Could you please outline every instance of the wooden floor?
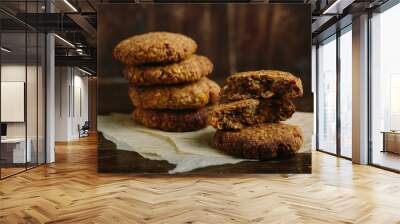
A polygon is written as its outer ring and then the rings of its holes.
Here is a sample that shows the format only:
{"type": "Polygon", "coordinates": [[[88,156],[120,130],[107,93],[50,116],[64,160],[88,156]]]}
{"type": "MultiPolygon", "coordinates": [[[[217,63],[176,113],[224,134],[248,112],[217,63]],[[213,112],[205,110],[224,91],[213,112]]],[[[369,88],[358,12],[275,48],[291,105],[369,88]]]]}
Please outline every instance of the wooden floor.
{"type": "Polygon", "coordinates": [[[373,163],[378,165],[386,167],[397,170],[400,170],[400,155],[390,152],[383,152],[376,150],[374,150],[373,155],[373,163]]]}
{"type": "Polygon", "coordinates": [[[26,170],[25,167],[23,168],[0,168],[1,170],[1,174],[2,176],[1,175],[2,178],[5,177],[21,172],[25,171],[26,170]]]}
{"type": "Polygon", "coordinates": [[[97,174],[96,169],[96,139],[92,137],[81,141],[57,145],[57,163],[43,166],[4,180],[0,181],[0,223],[146,223],[355,223],[400,223],[400,175],[368,166],[353,165],[348,161],[318,152],[313,153],[313,175],[249,175],[221,177],[141,177],[124,174],[97,174]]]}

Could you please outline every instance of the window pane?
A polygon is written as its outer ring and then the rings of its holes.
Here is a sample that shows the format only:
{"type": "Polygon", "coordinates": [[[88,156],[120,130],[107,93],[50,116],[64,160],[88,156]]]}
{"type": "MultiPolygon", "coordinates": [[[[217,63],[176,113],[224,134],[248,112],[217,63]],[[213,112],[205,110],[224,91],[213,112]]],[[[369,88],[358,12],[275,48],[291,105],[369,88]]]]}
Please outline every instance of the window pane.
{"type": "Polygon", "coordinates": [[[400,65],[399,61],[400,43],[400,31],[398,28],[398,23],[400,20],[400,3],[392,8],[379,14],[374,15],[372,19],[372,63],[371,86],[372,90],[371,103],[371,119],[372,123],[371,127],[372,141],[372,163],[398,170],[400,170],[400,157],[398,153],[400,153],[400,133],[396,132],[400,130],[400,113],[399,109],[400,81],[400,65]],[[382,132],[388,132],[385,136],[382,132]]]}
{"type": "Polygon", "coordinates": [[[27,107],[26,106],[27,116],[27,139],[30,149],[31,153],[29,155],[30,157],[27,164],[28,168],[33,167],[37,165],[37,135],[38,129],[37,116],[37,90],[38,92],[37,83],[37,59],[38,61],[37,52],[37,32],[27,32],[27,47],[28,51],[27,60],[27,71],[26,90],[27,92],[26,97],[27,97],[26,101],[27,107]]]}
{"type": "Polygon", "coordinates": [[[318,127],[318,149],[333,153],[336,153],[336,42],[334,37],[333,40],[325,44],[319,46],[318,51],[318,106],[318,119],[317,123],[318,127]]]}
{"type": "Polygon", "coordinates": [[[341,155],[347,157],[352,158],[352,34],[351,30],[341,35],[340,40],[340,98],[340,105],[341,137],[341,155]]]}
{"type": "Polygon", "coordinates": [[[25,102],[26,80],[27,69],[26,64],[26,34],[23,30],[22,32],[6,32],[1,33],[1,47],[8,50],[1,50],[1,115],[1,121],[4,127],[4,133],[2,133],[1,148],[1,170],[2,178],[25,170],[26,162],[30,162],[30,141],[27,141],[26,135],[25,102]]]}

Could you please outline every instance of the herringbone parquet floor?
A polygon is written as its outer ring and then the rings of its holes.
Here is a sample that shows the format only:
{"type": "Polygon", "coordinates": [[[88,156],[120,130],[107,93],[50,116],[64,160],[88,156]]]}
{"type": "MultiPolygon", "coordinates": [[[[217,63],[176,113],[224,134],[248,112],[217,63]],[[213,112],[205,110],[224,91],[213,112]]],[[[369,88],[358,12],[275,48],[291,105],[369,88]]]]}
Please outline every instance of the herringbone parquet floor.
{"type": "Polygon", "coordinates": [[[313,175],[249,175],[222,177],[141,177],[124,174],[97,174],[96,169],[96,144],[94,136],[80,141],[57,145],[57,163],[40,167],[22,174],[0,181],[0,223],[160,223],[308,223],[368,223],[375,224],[400,223],[400,175],[367,166],[352,165],[351,162],[318,152],[313,153],[313,175]]]}

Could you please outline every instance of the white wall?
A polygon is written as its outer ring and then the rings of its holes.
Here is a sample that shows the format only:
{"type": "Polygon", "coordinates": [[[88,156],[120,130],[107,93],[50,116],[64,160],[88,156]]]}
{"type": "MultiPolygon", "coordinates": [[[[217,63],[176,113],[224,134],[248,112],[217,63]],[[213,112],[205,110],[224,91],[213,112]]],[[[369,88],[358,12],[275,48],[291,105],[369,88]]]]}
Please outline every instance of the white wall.
{"type": "Polygon", "coordinates": [[[56,67],[56,77],[55,108],[55,123],[56,127],[55,138],[56,141],[70,141],[79,137],[78,129],[78,125],[83,125],[88,119],[88,78],[76,68],[68,67],[56,67]]]}
{"type": "MultiPolygon", "coordinates": [[[[37,100],[36,97],[36,80],[30,75],[34,75],[36,78],[36,66],[29,66],[25,67],[25,64],[21,65],[22,64],[5,64],[1,66],[1,81],[7,82],[11,81],[26,82],[25,78],[26,74],[26,68],[27,70],[28,83],[27,94],[27,107],[30,107],[29,109],[27,108],[27,119],[29,123],[28,126],[28,138],[30,133],[29,128],[32,127],[36,132],[36,123],[37,117],[36,113],[32,113],[32,111],[36,111],[37,100]],[[35,124],[31,124],[32,121],[35,124]]],[[[7,133],[8,137],[25,137],[25,122],[7,122],[7,133]]],[[[1,108],[2,110],[6,110],[8,108],[1,108]]]]}
{"type": "MultiPolygon", "coordinates": [[[[41,66],[37,67],[32,65],[25,66],[25,64],[11,63],[1,65],[1,82],[24,82],[26,86],[26,105],[22,109],[24,114],[26,111],[26,121],[20,122],[7,122],[7,138],[24,138],[25,134],[29,140],[32,153],[33,162],[36,162],[36,158],[38,158],[40,163],[44,163],[44,159],[45,141],[44,137],[45,133],[44,126],[45,126],[44,105],[44,76],[41,66]],[[36,153],[40,153],[38,157],[36,153]]],[[[1,110],[8,110],[11,108],[1,108],[1,110]]]]}
{"type": "MultiPolygon", "coordinates": [[[[14,64],[9,64],[7,65],[2,65],[1,68],[1,81],[18,81],[25,82],[25,63],[24,65],[14,64]]],[[[25,137],[25,123],[23,122],[10,122],[12,123],[7,123],[7,137],[25,137]]],[[[4,110],[7,108],[2,108],[0,109],[4,110]]]]}
{"type": "Polygon", "coordinates": [[[71,125],[72,127],[71,134],[74,138],[78,137],[79,133],[78,132],[78,125],[83,125],[85,121],[88,121],[88,77],[86,76],[82,76],[82,73],[78,73],[78,76],[76,73],[77,70],[75,70],[74,80],[73,85],[74,86],[73,91],[74,96],[72,96],[72,97],[74,101],[72,104],[74,105],[72,109],[72,116],[71,125]]]}
{"type": "Polygon", "coordinates": [[[68,122],[69,112],[68,110],[69,106],[69,94],[68,96],[70,80],[69,72],[69,68],[65,67],[56,67],[55,70],[55,128],[55,141],[67,141],[68,139],[69,126],[68,122]]]}

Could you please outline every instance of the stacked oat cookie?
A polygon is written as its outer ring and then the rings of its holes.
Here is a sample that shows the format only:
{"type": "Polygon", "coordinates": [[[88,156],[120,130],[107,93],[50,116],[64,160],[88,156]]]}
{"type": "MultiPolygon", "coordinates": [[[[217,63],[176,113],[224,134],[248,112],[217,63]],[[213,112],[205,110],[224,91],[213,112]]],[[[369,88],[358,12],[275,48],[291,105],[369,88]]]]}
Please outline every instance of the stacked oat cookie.
{"type": "Polygon", "coordinates": [[[220,87],[214,82],[206,78],[213,70],[213,65],[207,57],[194,54],[197,49],[197,45],[194,40],[181,34],[165,32],[153,32],[131,37],[120,42],[114,49],[113,54],[115,58],[123,62],[126,66],[123,73],[125,77],[130,83],[129,94],[131,100],[135,108],[132,114],[133,119],[147,127],[167,131],[172,131],[181,132],[198,130],[207,126],[206,111],[207,106],[217,103],[219,100],[220,87]]]}
{"type": "Polygon", "coordinates": [[[229,77],[226,81],[222,89],[221,96],[226,103],[215,106],[208,112],[208,121],[210,125],[214,126],[217,130],[214,136],[214,145],[220,150],[228,154],[238,157],[251,159],[264,160],[291,155],[300,149],[303,142],[302,132],[298,126],[281,123],[283,121],[291,117],[295,111],[295,106],[292,101],[293,98],[302,96],[303,92],[302,83],[300,79],[289,73],[281,71],[269,70],[262,70],[238,73],[229,77]]]}

